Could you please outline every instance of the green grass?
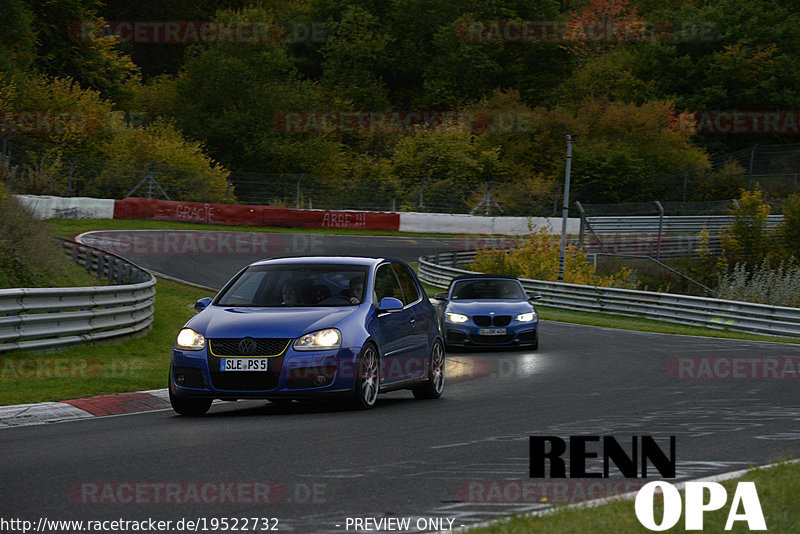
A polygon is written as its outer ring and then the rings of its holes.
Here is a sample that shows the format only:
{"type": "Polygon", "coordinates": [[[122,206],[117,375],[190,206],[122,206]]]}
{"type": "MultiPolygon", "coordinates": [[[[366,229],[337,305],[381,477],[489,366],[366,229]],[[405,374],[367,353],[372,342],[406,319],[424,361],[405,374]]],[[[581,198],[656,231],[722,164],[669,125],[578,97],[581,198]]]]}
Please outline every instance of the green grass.
{"type": "Polygon", "coordinates": [[[159,279],[156,288],[154,319],[151,329],[144,335],[115,342],[81,345],[50,353],[36,353],[21,351],[0,354],[0,405],[5,405],[60,400],[96,395],[125,392],[166,387],[171,348],[178,329],[194,314],[193,305],[198,298],[210,295],[208,291],[177,283],[159,279]]]}
{"type": "Polygon", "coordinates": [[[709,328],[675,324],[667,322],[635,317],[631,317],[591,312],[574,311],[537,305],[541,319],[595,326],[659,333],[721,338],[756,341],[764,341],[800,344],[800,339],[796,338],[772,336],[765,336],[732,331],[725,329],[713,329],[709,328]]]}
{"type": "MultiPolygon", "coordinates": [[[[652,532],[641,525],[635,515],[634,500],[619,500],[597,507],[572,508],[562,507],[553,513],[535,517],[516,516],[509,519],[501,519],[486,526],[467,530],[471,534],[571,534],[581,532],[616,533],[648,533],[652,532]]],[[[800,531],[800,509],[795,501],[800,489],[800,463],[786,463],[766,469],[757,469],[746,474],[740,478],[722,483],[727,492],[727,503],[721,510],[704,513],[704,532],[726,532],[724,529],[737,482],[750,480],[755,484],[769,533],[794,534],[800,531]]],[[[750,532],[746,522],[737,521],[729,532],[738,533],[750,532]]],[[[684,532],[685,520],[683,514],[675,527],[664,532],[684,532]]],[[[656,521],[660,520],[663,507],[656,503],[655,510],[656,521]]]]}
{"type": "Polygon", "coordinates": [[[323,229],[311,228],[264,227],[252,226],[231,226],[215,224],[189,223],[169,221],[147,220],[109,219],[48,219],[47,223],[56,235],[65,238],[72,238],[80,233],[96,230],[137,230],[142,229],[177,230],[220,230],[229,231],[318,234],[351,235],[362,235],[416,237],[449,237],[458,238],[487,237],[474,235],[435,233],[414,233],[384,230],[343,229],[327,228],[323,229]]]}
{"type": "Polygon", "coordinates": [[[0,288],[33,288],[105,285],[104,281],[87,274],[84,270],[74,264],[68,256],[62,254],[49,229],[43,222],[32,218],[29,212],[8,195],[4,184],[0,181],[0,288]]]}

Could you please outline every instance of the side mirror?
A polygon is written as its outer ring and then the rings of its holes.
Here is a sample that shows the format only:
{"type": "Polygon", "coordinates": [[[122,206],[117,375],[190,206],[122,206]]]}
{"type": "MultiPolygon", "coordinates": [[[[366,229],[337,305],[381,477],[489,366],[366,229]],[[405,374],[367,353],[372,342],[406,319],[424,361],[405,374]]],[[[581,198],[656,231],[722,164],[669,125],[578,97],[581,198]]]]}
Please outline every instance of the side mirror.
{"type": "Polygon", "coordinates": [[[528,292],[528,299],[531,300],[539,300],[543,297],[539,294],[534,292],[528,292]]]}
{"type": "Polygon", "coordinates": [[[436,299],[441,300],[447,300],[448,298],[448,292],[439,292],[434,295],[435,300],[436,299]]]}
{"type": "Polygon", "coordinates": [[[213,299],[209,297],[205,297],[200,299],[195,303],[194,308],[198,313],[208,307],[213,299]]]}
{"type": "Polygon", "coordinates": [[[403,303],[398,299],[391,297],[384,297],[380,302],[378,308],[378,312],[389,313],[397,312],[403,310],[403,303]]]}

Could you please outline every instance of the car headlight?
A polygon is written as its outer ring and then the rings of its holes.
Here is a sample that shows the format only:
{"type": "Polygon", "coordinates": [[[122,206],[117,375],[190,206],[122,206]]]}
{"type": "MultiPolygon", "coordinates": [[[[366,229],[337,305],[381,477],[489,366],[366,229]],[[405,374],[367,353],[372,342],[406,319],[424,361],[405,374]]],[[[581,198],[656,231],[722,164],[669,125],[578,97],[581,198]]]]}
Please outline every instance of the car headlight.
{"type": "Polygon", "coordinates": [[[205,339],[203,335],[189,328],[184,328],[180,330],[175,343],[177,348],[185,350],[202,350],[205,346],[205,339]]]}
{"type": "Polygon", "coordinates": [[[447,318],[450,322],[457,323],[463,323],[468,321],[468,316],[467,316],[463,314],[456,313],[452,313],[448,312],[449,313],[446,313],[447,318]]]}
{"type": "Polygon", "coordinates": [[[293,344],[294,350],[319,350],[338,349],[341,345],[341,334],[339,330],[335,329],[325,329],[300,336],[293,344]]]}
{"type": "Polygon", "coordinates": [[[516,316],[516,320],[520,322],[530,322],[536,319],[537,315],[537,314],[534,310],[533,312],[529,312],[520,314],[516,316]]]}

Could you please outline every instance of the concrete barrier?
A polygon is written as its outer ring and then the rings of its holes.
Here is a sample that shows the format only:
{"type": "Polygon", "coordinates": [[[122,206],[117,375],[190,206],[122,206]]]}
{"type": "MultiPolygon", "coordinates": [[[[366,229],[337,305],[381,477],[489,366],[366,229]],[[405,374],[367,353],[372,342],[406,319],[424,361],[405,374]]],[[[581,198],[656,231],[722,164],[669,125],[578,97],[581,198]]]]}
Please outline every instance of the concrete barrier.
{"type": "Polygon", "coordinates": [[[127,198],[115,201],[114,219],[145,219],[229,225],[330,229],[398,230],[399,225],[399,214],[382,212],[307,210],[300,210],[282,207],[185,202],[138,198],[127,198]]]}
{"type": "Polygon", "coordinates": [[[83,197],[68,197],[25,195],[14,195],[15,199],[32,213],[36,218],[43,219],[57,218],[74,219],[114,219],[114,200],[83,197]]]}
{"type": "MultiPolygon", "coordinates": [[[[460,214],[402,213],[358,211],[300,210],[282,207],[171,201],[131,197],[119,200],[78,197],[67,198],[50,196],[16,195],[17,199],[39,218],[96,219],[143,219],[244,226],[287,227],[318,229],[347,229],[400,231],[412,233],[434,233],[519,236],[535,232],[544,227],[552,234],[560,234],[561,219],[557,217],[491,217],[460,214]]],[[[580,218],[569,218],[567,230],[569,234],[578,234],[580,230],[580,218]]]]}
{"type": "MultiPolygon", "coordinates": [[[[401,213],[399,229],[404,232],[430,232],[460,234],[524,235],[539,231],[543,226],[552,234],[561,234],[561,217],[493,217],[456,214],[411,213],[401,213]]],[[[578,234],[580,230],[580,218],[569,218],[567,229],[568,234],[578,234]]]]}

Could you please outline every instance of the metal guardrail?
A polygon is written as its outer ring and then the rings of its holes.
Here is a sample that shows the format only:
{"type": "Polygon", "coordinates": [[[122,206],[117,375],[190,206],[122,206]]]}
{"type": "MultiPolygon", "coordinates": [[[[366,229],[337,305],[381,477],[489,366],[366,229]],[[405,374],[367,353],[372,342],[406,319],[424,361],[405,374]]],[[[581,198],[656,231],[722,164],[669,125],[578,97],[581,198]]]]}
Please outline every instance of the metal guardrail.
{"type": "MultiPolygon", "coordinates": [[[[659,230],[664,234],[698,234],[705,228],[710,233],[717,233],[733,224],[735,217],[724,215],[704,215],[700,216],[618,216],[614,217],[604,216],[588,216],[584,219],[596,233],[627,234],[658,234],[659,230]]],[[[770,228],[778,226],[783,220],[783,215],[769,215],[765,224],[770,228]]]]}
{"type": "Polygon", "coordinates": [[[89,287],[0,289],[0,352],[19,349],[46,349],[134,334],[147,329],[152,323],[156,279],[151,273],[115,255],[70,241],[62,241],[62,245],[78,264],[115,285],[89,287]]]}
{"type": "MultiPolygon", "coordinates": [[[[601,312],[619,315],[640,317],[674,323],[768,335],[800,337],[800,309],[709,298],[634,290],[580,285],[563,283],[520,279],[526,290],[538,293],[542,296],[541,304],[548,306],[580,311],[601,312]]],[[[460,269],[456,266],[471,261],[475,253],[448,253],[435,256],[420,256],[418,267],[419,277],[423,282],[440,287],[447,287],[454,277],[474,272],[460,269]],[[449,261],[453,266],[442,265],[441,261],[449,261]]]]}
{"type": "MultiPolygon", "coordinates": [[[[600,205],[589,205],[585,207],[579,202],[575,202],[580,218],[579,246],[584,247],[587,237],[590,244],[604,253],[614,251],[617,246],[613,241],[624,241],[628,238],[647,241],[648,236],[657,236],[651,251],[623,249],[618,252],[627,253],[645,253],[654,256],[658,259],[685,256],[688,250],[675,247],[675,240],[695,240],[699,246],[699,235],[704,229],[709,235],[709,247],[714,254],[720,254],[719,233],[734,224],[736,218],[732,215],[665,215],[665,207],[661,202],[655,201],[651,203],[627,204],[629,210],[643,210],[657,213],[652,215],[600,215],[592,214],[600,205]],[[673,242],[664,247],[664,241],[673,242]]],[[[779,227],[785,218],[781,215],[769,215],[766,221],[766,226],[771,229],[779,227]]],[[[688,256],[696,255],[690,248],[688,256]]],[[[732,205],[738,205],[738,201],[732,200],[732,205]]],[[[627,205],[622,205],[618,209],[622,209],[627,205]]]]}

